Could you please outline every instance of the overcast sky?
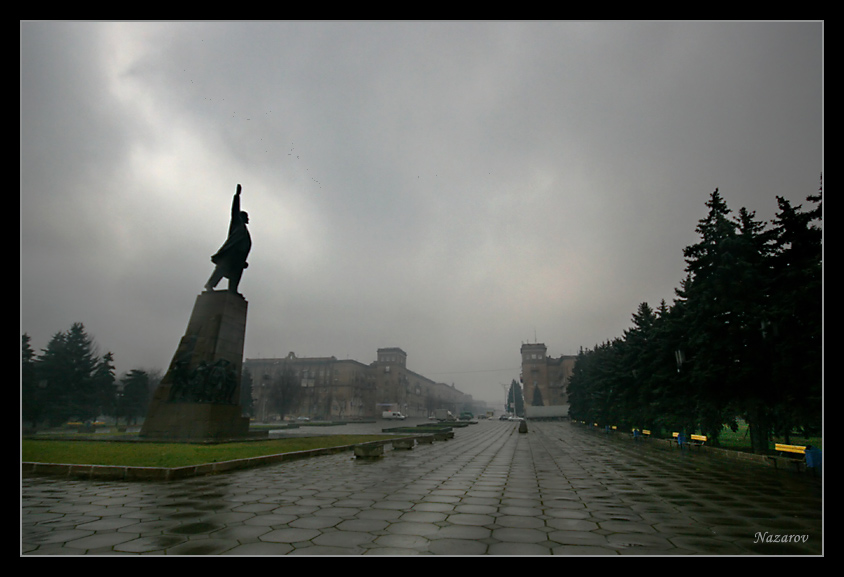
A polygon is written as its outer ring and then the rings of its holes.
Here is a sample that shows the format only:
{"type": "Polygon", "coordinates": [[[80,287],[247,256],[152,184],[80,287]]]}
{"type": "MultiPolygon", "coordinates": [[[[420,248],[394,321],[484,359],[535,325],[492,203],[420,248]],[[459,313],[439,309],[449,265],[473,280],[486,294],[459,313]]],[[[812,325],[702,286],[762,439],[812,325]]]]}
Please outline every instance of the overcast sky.
{"type": "Polygon", "coordinates": [[[543,341],[554,357],[621,336],[640,303],[672,302],[684,273],[683,248],[698,241],[695,229],[716,186],[734,213],[745,206],[763,220],[774,218],[778,194],[799,205],[818,188],[823,165],[823,23],[434,21],[298,22],[22,22],[20,28],[20,185],[21,327],[39,354],[54,334],[82,321],[102,352],[113,351],[119,374],[134,368],[166,370],[185,329],[196,297],[213,269],[210,257],[226,239],[232,197],[239,182],[254,246],[240,288],[249,303],[245,357],[328,356],[371,363],[380,347],[399,347],[408,353],[407,368],[485,400],[503,402],[502,384],[519,377],[521,343],[543,341]]]}

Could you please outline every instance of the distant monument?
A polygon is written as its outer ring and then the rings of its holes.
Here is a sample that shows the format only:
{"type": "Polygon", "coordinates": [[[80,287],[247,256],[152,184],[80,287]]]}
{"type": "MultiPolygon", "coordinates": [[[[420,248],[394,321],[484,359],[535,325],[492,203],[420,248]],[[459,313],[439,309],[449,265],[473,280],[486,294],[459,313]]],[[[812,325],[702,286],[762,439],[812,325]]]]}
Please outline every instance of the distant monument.
{"type": "Polygon", "coordinates": [[[146,438],[183,441],[219,441],[249,436],[249,418],[241,416],[239,400],[247,310],[247,301],[237,290],[251,245],[251,240],[247,227],[248,215],[240,210],[241,185],[239,183],[232,204],[232,216],[227,240],[211,259],[216,267],[205,286],[206,291],[198,295],[185,334],[181,340],[167,372],[153,395],[140,435],[146,438]],[[229,280],[228,291],[212,290],[224,276],[229,280]]]}

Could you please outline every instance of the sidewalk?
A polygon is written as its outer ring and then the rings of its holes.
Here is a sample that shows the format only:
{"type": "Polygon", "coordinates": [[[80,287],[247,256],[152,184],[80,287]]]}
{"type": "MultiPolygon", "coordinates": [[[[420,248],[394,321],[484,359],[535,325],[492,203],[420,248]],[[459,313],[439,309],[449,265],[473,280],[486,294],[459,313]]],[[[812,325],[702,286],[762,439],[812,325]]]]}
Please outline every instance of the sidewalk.
{"type": "Polygon", "coordinates": [[[659,450],[640,443],[617,441],[564,422],[529,423],[529,433],[519,434],[516,422],[482,421],[456,431],[453,439],[406,450],[388,450],[380,460],[362,460],[345,453],[172,482],[107,482],[35,477],[22,478],[22,555],[123,554],[182,555],[574,555],[624,554],[689,555],[822,554],[822,504],[820,483],[806,477],[758,466],[726,462],[703,455],[659,450]]]}

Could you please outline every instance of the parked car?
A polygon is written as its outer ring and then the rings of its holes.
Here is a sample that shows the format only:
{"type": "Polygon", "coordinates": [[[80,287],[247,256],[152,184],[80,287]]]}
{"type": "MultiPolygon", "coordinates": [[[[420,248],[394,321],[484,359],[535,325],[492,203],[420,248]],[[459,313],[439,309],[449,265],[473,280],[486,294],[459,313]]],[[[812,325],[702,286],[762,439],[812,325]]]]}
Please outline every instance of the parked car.
{"type": "Polygon", "coordinates": [[[382,412],[382,419],[391,419],[404,420],[406,417],[397,411],[386,411],[382,412]]]}

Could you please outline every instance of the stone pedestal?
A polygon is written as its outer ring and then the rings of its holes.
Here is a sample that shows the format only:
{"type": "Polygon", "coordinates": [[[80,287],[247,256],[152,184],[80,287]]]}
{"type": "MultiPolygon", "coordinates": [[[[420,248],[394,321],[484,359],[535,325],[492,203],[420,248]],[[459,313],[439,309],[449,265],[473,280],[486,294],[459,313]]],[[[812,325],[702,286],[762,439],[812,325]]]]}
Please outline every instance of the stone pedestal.
{"type": "Polygon", "coordinates": [[[140,435],[145,438],[182,441],[216,441],[248,436],[249,420],[241,415],[239,397],[247,311],[247,303],[243,296],[225,291],[207,291],[198,296],[185,334],[181,340],[167,372],[153,395],[140,435]]]}

